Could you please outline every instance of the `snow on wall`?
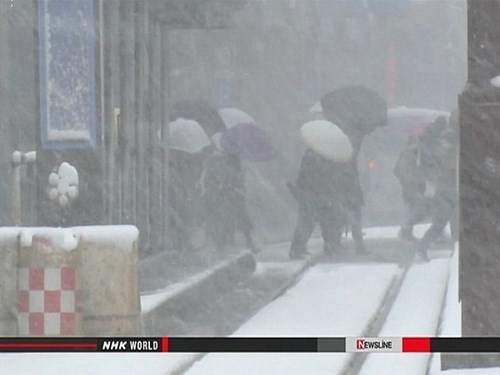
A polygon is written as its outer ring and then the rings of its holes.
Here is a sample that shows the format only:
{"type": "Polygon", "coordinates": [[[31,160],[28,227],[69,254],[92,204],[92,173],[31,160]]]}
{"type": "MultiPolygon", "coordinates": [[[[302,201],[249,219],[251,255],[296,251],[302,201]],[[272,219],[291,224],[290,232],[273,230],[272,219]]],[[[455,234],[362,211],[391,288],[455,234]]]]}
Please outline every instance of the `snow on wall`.
{"type": "Polygon", "coordinates": [[[139,233],[137,227],[130,225],[104,225],[100,226],[84,226],[68,228],[38,227],[0,227],[0,243],[12,241],[20,235],[20,241],[22,246],[27,247],[33,246],[33,240],[35,236],[49,238],[54,251],[72,251],[76,249],[80,240],[88,242],[110,246],[114,246],[122,250],[130,250],[134,248],[133,244],[138,241],[139,233]]]}
{"type": "Polygon", "coordinates": [[[46,238],[50,240],[51,251],[72,251],[76,249],[78,244],[78,237],[68,228],[60,228],[38,227],[33,227],[29,228],[19,228],[20,244],[24,247],[32,247],[34,239],[39,238],[46,238]]]}
{"type": "Polygon", "coordinates": [[[138,241],[139,233],[137,227],[130,225],[103,225],[101,226],[80,226],[72,228],[73,232],[80,236],[82,241],[114,246],[124,250],[133,250],[133,243],[138,241]]]}
{"type": "Polygon", "coordinates": [[[0,243],[10,242],[16,239],[19,234],[20,227],[0,227],[0,243]]]}

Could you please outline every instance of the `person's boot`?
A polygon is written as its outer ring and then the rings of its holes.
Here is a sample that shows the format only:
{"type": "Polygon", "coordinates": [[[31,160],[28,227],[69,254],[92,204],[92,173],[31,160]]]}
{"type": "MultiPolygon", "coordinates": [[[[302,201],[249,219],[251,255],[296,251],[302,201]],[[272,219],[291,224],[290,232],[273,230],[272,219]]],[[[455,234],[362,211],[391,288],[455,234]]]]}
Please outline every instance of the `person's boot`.
{"type": "Polygon", "coordinates": [[[363,241],[357,241],[355,245],[356,254],[361,255],[366,255],[371,253],[365,248],[364,243],[363,241]]]}
{"type": "Polygon", "coordinates": [[[254,254],[257,254],[261,252],[261,250],[255,243],[251,237],[250,237],[246,239],[247,248],[254,254]]]}
{"type": "Polygon", "coordinates": [[[417,247],[417,254],[418,258],[424,262],[429,262],[430,260],[426,246],[423,245],[422,242],[420,242],[417,247]]]}
{"type": "Polygon", "coordinates": [[[292,251],[292,249],[289,253],[289,259],[294,260],[298,260],[305,259],[310,253],[306,251],[299,252],[297,251],[292,251]]]}
{"type": "Polygon", "coordinates": [[[293,240],[289,251],[289,258],[292,260],[303,259],[309,254],[307,251],[307,247],[301,244],[294,243],[296,242],[294,241],[293,240]]]}
{"type": "Polygon", "coordinates": [[[331,252],[325,252],[324,255],[324,261],[328,263],[334,262],[335,260],[335,253],[331,252]]]}
{"type": "Polygon", "coordinates": [[[418,240],[414,237],[412,229],[411,229],[407,227],[403,227],[400,229],[399,236],[400,238],[406,241],[414,242],[418,240]]]}
{"type": "Polygon", "coordinates": [[[323,258],[325,262],[332,262],[339,258],[339,256],[342,252],[339,247],[340,242],[332,242],[334,243],[325,242],[324,245],[324,253],[323,258]]]}

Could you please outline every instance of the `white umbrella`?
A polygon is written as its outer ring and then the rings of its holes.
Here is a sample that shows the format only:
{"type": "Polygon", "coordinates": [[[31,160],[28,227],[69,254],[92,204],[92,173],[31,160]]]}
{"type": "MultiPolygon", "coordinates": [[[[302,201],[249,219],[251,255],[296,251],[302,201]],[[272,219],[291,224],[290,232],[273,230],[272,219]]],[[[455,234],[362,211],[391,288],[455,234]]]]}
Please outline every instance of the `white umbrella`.
{"type": "Polygon", "coordinates": [[[190,153],[197,153],[210,144],[210,141],[207,135],[199,123],[193,120],[179,118],[169,124],[169,147],[172,149],[183,151],[190,153]]]}
{"type": "Polygon", "coordinates": [[[236,108],[221,108],[218,112],[222,118],[227,128],[229,129],[239,124],[255,124],[255,120],[247,113],[243,111],[236,108]]]}
{"type": "Polygon", "coordinates": [[[345,162],[351,159],[353,153],[353,149],[348,137],[340,128],[331,122],[324,120],[316,120],[305,123],[300,129],[301,140],[310,148],[314,151],[327,159],[339,162],[345,162]]]}

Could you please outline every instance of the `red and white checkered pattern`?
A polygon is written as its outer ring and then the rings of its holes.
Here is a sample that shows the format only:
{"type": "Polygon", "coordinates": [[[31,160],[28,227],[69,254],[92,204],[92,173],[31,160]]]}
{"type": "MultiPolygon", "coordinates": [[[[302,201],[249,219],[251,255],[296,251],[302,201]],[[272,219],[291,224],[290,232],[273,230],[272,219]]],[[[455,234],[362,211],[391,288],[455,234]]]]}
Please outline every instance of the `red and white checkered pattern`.
{"type": "Polygon", "coordinates": [[[76,292],[75,287],[75,269],[67,267],[61,268],[18,268],[18,323],[19,335],[27,336],[61,335],[75,335],[76,292]]]}

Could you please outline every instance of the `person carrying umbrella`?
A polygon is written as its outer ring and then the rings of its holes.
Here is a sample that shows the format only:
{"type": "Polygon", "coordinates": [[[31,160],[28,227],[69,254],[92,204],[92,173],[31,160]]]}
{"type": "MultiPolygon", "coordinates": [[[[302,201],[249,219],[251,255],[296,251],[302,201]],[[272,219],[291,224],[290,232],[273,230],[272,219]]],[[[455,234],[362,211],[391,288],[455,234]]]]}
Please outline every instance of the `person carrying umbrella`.
{"type": "Polygon", "coordinates": [[[412,241],[416,240],[413,234],[414,226],[419,223],[428,216],[431,208],[431,200],[425,196],[425,178],[421,166],[421,139],[429,127],[429,123],[418,123],[410,128],[408,138],[405,147],[400,154],[394,167],[393,172],[401,184],[403,200],[405,209],[403,222],[400,231],[400,237],[404,240],[412,241]]]}
{"type": "Polygon", "coordinates": [[[172,243],[172,248],[180,252],[193,250],[194,245],[192,240],[197,221],[200,201],[197,185],[202,174],[204,161],[211,144],[207,135],[199,123],[193,120],[182,118],[178,118],[169,124],[169,183],[168,187],[170,232],[170,236],[172,243]]]}
{"type": "Polygon", "coordinates": [[[324,252],[326,257],[332,259],[339,250],[341,234],[347,217],[347,210],[349,193],[352,188],[352,180],[350,163],[353,153],[353,148],[347,136],[333,123],[323,120],[315,120],[304,124],[301,128],[301,139],[308,147],[302,159],[297,180],[295,185],[288,185],[292,194],[297,201],[299,206],[298,218],[289,252],[290,259],[301,259],[307,255],[307,243],[313,232],[315,225],[319,223],[324,242],[324,252]]]}
{"type": "Polygon", "coordinates": [[[196,121],[202,128],[209,137],[212,137],[216,133],[225,131],[226,127],[224,121],[219,114],[217,110],[208,103],[202,100],[183,100],[175,103],[171,108],[169,116],[170,121],[174,121],[180,118],[188,119],[196,121]]]}
{"type": "Polygon", "coordinates": [[[176,102],[170,109],[169,118],[169,200],[170,208],[169,212],[172,247],[180,251],[192,249],[193,245],[194,232],[197,228],[201,217],[202,205],[199,186],[206,161],[212,149],[212,144],[210,139],[213,135],[226,129],[223,121],[215,108],[205,101],[189,99],[176,102]]]}
{"type": "Polygon", "coordinates": [[[228,129],[223,132],[214,134],[211,139],[216,147],[206,161],[202,181],[203,197],[205,208],[207,231],[215,246],[220,251],[224,251],[227,247],[235,244],[235,235],[237,231],[241,231],[245,239],[246,247],[254,253],[261,252],[252,237],[253,226],[246,205],[245,176],[243,165],[243,160],[252,161],[269,161],[275,157],[275,151],[263,130],[257,127],[253,119],[246,113],[236,109],[224,109],[219,111],[228,129]]]}
{"type": "Polygon", "coordinates": [[[430,261],[427,253],[432,243],[436,241],[441,235],[445,227],[449,222],[453,239],[456,240],[458,236],[457,232],[458,220],[457,210],[458,206],[457,172],[458,156],[458,125],[453,123],[458,120],[454,114],[450,120],[450,124],[447,126],[445,118],[437,118],[434,133],[428,136],[432,140],[429,152],[429,168],[426,169],[426,184],[432,186],[433,207],[432,214],[432,223],[423,236],[416,244],[417,255],[424,261],[430,261]]]}
{"type": "Polygon", "coordinates": [[[348,208],[347,222],[350,227],[355,244],[356,252],[362,254],[367,253],[364,243],[362,229],[362,208],[365,204],[359,176],[358,165],[358,155],[365,136],[374,131],[377,127],[386,126],[388,122],[387,115],[387,107],[385,102],[378,93],[361,86],[344,86],[329,93],[320,100],[321,108],[325,119],[334,123],[348,136],[353,148],[353,156],[349,163],[349,176],[353,182],[347,204],[348,208]]]}

